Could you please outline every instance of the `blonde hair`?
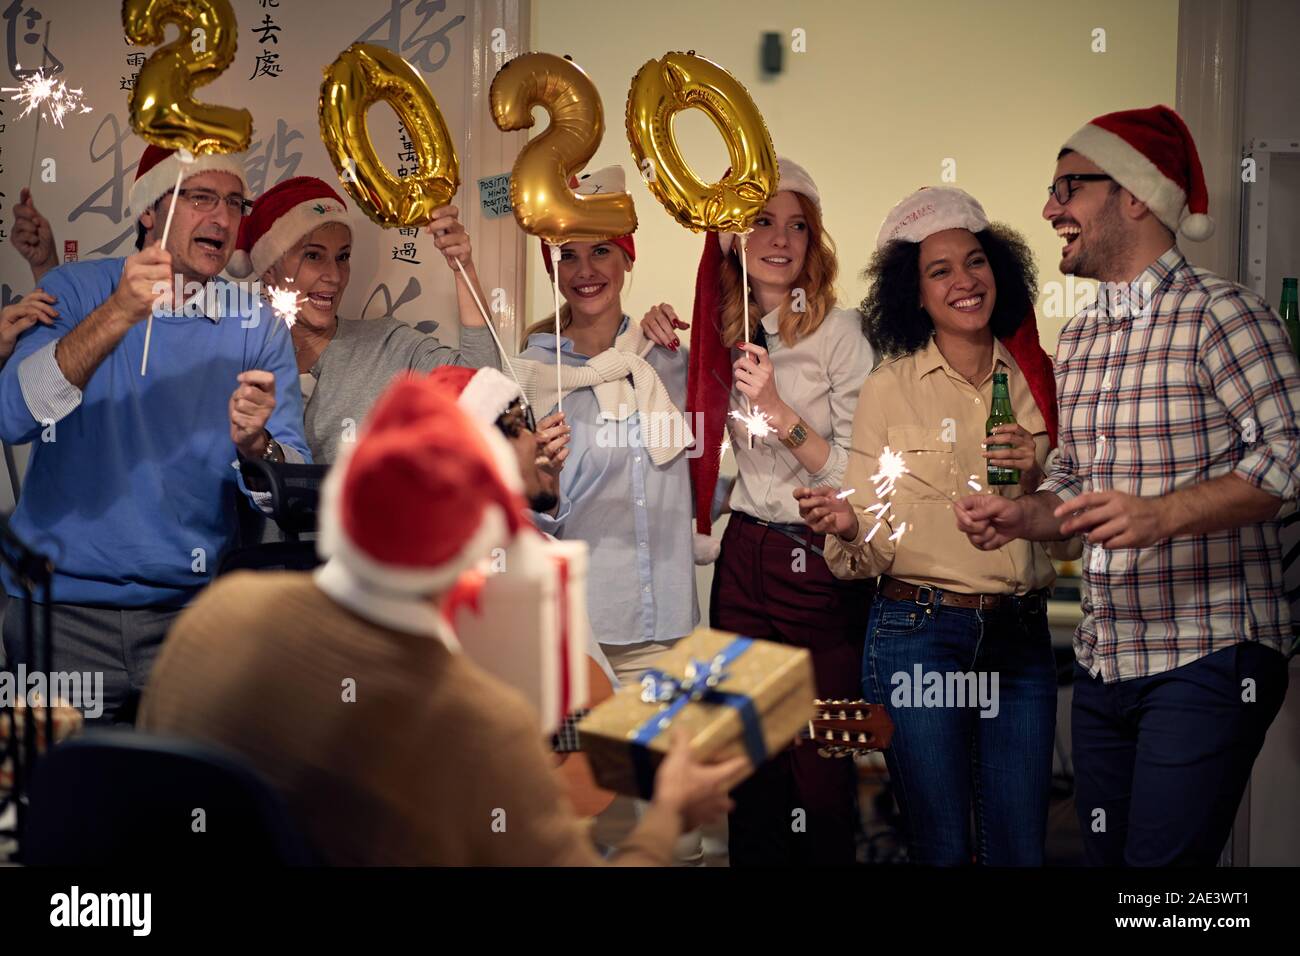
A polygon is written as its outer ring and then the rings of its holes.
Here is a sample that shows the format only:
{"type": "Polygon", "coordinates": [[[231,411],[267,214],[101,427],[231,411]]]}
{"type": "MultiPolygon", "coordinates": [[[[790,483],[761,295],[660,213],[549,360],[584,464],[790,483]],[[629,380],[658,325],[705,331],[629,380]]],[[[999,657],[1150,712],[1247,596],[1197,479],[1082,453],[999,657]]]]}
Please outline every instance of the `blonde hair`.
{"type": "MultiPolygon", "coordinates": [[[[522,340],[519,344],[520,350],[527,348],[528,340],[535,333],[554,333],[556,313],[552,312],[545,318],[540,320],[525,328],[522,333],[522,340]]],[[[572,320],[572,309],[566,300],[561,306],[559,310],[560,327],[561,333],[568,328],[572,320]]],[[[627,270],[628,278],[622,291],[626,292],[630,286],[632,261],[624,249],[618,246],[613,246],[622,254],[627,270]]]]}
{"type": "MultiPolygon", "coordinates": [[[[536,333],[553,333],[555,329],[555,315],[554,311],[550,315],[526,328],[522,334],[522,341],[519,349],[527,348],[529,338],[536,333]]],[[[572,320],[572,310],[566,301],[560,308],[559,313],[561,333],[568,328],[572,320]]]]}
{"type": "MultiPolygon", "coordinates": [[[[804,310],[794,310],[793,295],[781,304],[778,315],[780,340],[788,347],[815,332],[836,304],[835,283],[838,267],[834,242],[825,230],[820,212],[816,204],[801,193],[795,192],[809,229],[808,246],[804,266],[792,285],[791,290],[804,290],[804,310]]],[[[719,279],[720,291],[720,331],[723,344],[731,347],[744,340],[744,306],[748,306],[751,330],[762,319],[762,311],[751,295],[747,304],[743,303],[742,276],[738,258],[740,247],[738,242],[733,242],[732,249],[736,254],[724,256],[719,279]]]]}

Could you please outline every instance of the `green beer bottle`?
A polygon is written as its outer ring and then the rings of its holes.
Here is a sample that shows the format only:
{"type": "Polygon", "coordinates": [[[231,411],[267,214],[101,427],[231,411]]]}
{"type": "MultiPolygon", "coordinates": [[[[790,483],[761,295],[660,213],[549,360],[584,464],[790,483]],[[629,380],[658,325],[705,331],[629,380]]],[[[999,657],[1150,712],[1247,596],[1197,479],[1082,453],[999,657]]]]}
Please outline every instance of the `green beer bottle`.
{"type": "Polygon", "coordinates": [[[1293,277],[1283,278],[1281,302],[1278,311],[1289,333],[1294,353],[1300,358],[1300,308],[1297,297],[1297,278],[1293,277]]]}
{"type": "MultiPolygon", "coordinates": [[[[1014,424],[1016,420],[1011,406],[1007,372],[994,372],[993,377],[993,393],[991,413],[986,421],[986,436],[990,435],[996,426],[1006,424],[1014,424]]],[[[1001,467],[990,461],[987,467],[987,479],[989,485],[1017,485],[1020,479],[1020,469],[1001,467]]],[[[1008,444],[997,444],[987,443],[987,451],[993,451],[1013,447],[1008,444]]]]}

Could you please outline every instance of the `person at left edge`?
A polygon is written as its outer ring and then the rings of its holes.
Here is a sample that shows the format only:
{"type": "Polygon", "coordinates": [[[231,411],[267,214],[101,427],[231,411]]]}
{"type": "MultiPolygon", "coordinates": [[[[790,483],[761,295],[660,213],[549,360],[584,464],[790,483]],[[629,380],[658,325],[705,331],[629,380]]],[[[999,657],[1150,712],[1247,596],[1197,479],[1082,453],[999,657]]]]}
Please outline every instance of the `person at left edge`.
{"type": "MultiPolygon", "coordinates": [[[[53,560],[53,671],[103,672],[102,721],[128,722],[162,639],[174,617],[208,581],[235,527],[236,496],[246,492],[236,464],[239,458],[308,463],[311,458],[302,435],[302,408],[290,341],[249,296],[218,277],[228,262],[247,203],[244,171],[238,155],[208,155],[186,165],[165,250],[160,243],[180,159],[152,144],[145,150],[129,197],[138,222],[137,253],[127,257],[66,264],[43,276],[43,288],[58,302],[58,318],[27,330],[0,375],[0,436],[9,443],[33,443],[23,492],[10,522],[17,536],[53,560]],[[147,318],[154,314],[147,375],[141,374],[147,318]],[[185,294],[186,283],[203,284],[205,295],[185,294]],[[177,282],[184,302],[174,302],[177,282]]],[[[26,659],[21,607],[11,602],[4,620],[4,645],[11,665],[26,659]]],[[[6,568],[3,581],[11,597],[22,593],[6,568]]]]}

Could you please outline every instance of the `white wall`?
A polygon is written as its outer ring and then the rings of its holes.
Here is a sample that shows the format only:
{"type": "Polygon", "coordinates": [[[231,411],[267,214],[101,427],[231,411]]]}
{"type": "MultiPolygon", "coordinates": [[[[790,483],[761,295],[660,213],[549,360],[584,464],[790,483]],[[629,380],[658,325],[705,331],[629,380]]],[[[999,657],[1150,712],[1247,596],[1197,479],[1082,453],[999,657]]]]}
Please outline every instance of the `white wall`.
{"type": "MultiPolygon", "coordinates": [[[[1058,147],[1075,129],[1100,112],[1174,102],[1177,0],[1090,0],[1003,0],[977,3],[941,0],[921,4],[864,0],[860,2],[752,0],[661,0],[653,5],[608,2],[598,8],[576,0],[533,0],[533,49],[572,56],[592,76],[602,94],[607,131],[590,169],[618,162],[635,174],[623,126],[629,81],[644,62],[671,50],[692,49],[724,65],[747,87],[767,121],[778,152],[804,164],[820,184],[829,229],[840,250],[842,304],[857,304],[866,289],[858,276],[889,206],[918,187],[938,182],[944,158],[957,160],[957,184],[981,200],[990,214],[1024,233],[1038,258],[1041,281],[1058,280],[1059,241],[1040,216],[1058,147]],[[785,71],[774,80],[760,77],[760,35],[777,30],[786,40],[785,71]],[[790,53],[789,38],[796,27],[805,30],[807,53],[790,53]],[[1106,53],[1091,53],[1093,29],[1105,29],[1106,53]]],[[[689,313],[702,238],[673,222],[640,181],[629,175],[640,222],[635,282],[624,304],[636,318],[658,300],[689,313]]],[[[701,173],[725,168],[726,156],[710,121],[690,110],[677,123],[684,151],[701,173]]],[[[529,317],[549,315],[552,292],[531,247],[529,317]]],[[[1041,318],[1045,346],[1051,351],[1064,317],[1041,318]]]]}

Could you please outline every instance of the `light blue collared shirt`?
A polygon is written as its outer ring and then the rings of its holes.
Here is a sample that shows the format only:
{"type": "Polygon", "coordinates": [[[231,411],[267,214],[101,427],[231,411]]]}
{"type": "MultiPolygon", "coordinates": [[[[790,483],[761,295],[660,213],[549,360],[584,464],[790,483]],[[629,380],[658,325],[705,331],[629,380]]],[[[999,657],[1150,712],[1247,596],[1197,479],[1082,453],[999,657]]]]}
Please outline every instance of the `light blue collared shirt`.
{"type": "MultiPolygon", "coordinates": [[[[560,504],[556,516],[535,514],[538,527],[561,539],[582,540],[589,544],[588,607],[593,634],[602,645],[624,645],[651,641],[672,642],[690,633],[699,621],[692,542],[693,505],[686,453],[680,454],[664,467],[656,466],[641,443],[637,413],[624,422],[602,422],[594,391],[584,387],[564,396],[563,407],[571,432],[569,456],[560,475],[560,504]]],[[[679,408],[684,407],[688,354],[655,347],[646,357],[679,408]]],[[[554,362],[556,336],[551,333],[534,333],[521,357],[542,362],[554,362]]],[[[562,362],[579,367],[590,357],[575,352],[571,339],[560,337],[562,362]]],[[[631,322],[624,316],[620,336],[631,322]]]]}

